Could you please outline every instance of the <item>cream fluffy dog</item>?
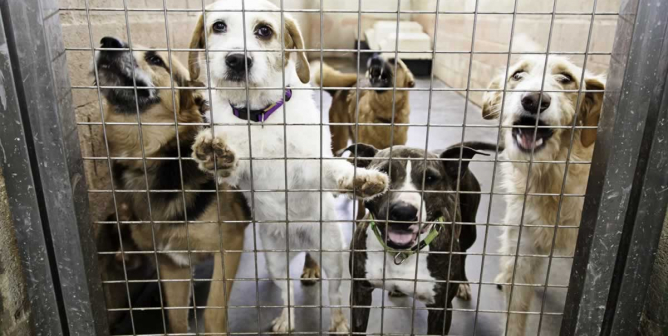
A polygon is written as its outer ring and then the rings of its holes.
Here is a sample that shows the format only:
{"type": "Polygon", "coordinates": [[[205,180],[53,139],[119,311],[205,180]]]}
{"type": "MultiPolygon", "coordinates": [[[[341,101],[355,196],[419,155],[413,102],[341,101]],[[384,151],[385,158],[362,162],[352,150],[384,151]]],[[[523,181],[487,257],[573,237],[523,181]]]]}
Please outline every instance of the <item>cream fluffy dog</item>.
{"type": "Polygon", "coordinates": [[[562,163],[533,163],[529,172],[529,160],[532,155],[534,161],[591,161],[597,129],[576,129],[573,135],[571,128],[548,128],[572,126],[576,117],[576,126],[597,126],[602,106],[603,92],[551,92],[557,90],[605,90],[605,78],[585,72],[583,82],[583,69],[575,65],[566,58],[550,55],[546,65],[544,56],[524,57],[510,68],[491,83],[490,89],[498,90],[506,88],[505,101],[501,91],[489,92],[484,96],[483,115],[486,119],[499,118],[501,114],[505,147],[504,157],[515,162],[502,162],[502,189],[512,195],[506,196],[507,207],[504,221],[507,225],[501,237],[501,254],[510,255],[502,257],[501,272],[496,278],[497,282],[503,284],[507,304],[510,299],[511,283],[515,284],[509,309],[508,335],[524,335],[525,331],[527,312],[534,294],[534,288],[526,285],[543,284],[545,278],[536,276],[546,257],[519,257],[516,262],[516,254],[549,256],[554,242],[555,254],[573,256],[578,230],[561,228],[554,239],[556,221],[557,226],[579,226],[584,199],[580,197],[564,197],[559,210],[560,196],[527,196],[523,220],[524,193],[584,194],[590,169],[589,164],[568,164],[567,181],[562,189],[566,164],[562,163]],[[572,150],[568,156],[572,137],[572,150]],[[541,94],[541,84],[545,85],[541,94]]]}
{"type": "MultiPolygon", "coordinates": [[[[342,232],[337,223],[320,223],[320,219],[336,220],[333,194],[329,192],[320,193],[319,189],[355,190],[358,197],[369,198],[384,192],[388,186],[388,176],[382,173],[355,167],[346,161],[324,159],[320,165],[321,147],[320,113],[315,104],[310,90],[299,90],[308,87],[310,72],[305,52],[290,49],[304,49],[303,39],[297,24],[289,15],[275,12],[278,8],[266,0],[245,0],[243,16],[241,0],[217,1],[208,7],[205,17],[200,17],[190,48],[214,50],[205,57],[194,50],[190,56],[190,69],[192,78],[198,78],[204,63],[208,64],[211,85],[241,88],[241,90],[213,90],[210,115],[216,123],[225,123],[199,134],[194,147],[194,156],[203,170],[213,171],[215,162],[219,179],[243,190],[257,220],[258,234],[264,248],[271,250],[318,249],[333,251],[341,251],[344,247],[342,232]],[[282,87],[287,86],[285,97],[283,89],[256,89],[263,87],[282,87]],[[283,56],[279,51],[283,46],[287,52],[283,56]],[[247,81],[249,88],[247,97],[245,87],[247,81]],[[290,199],[286,209],[286,195],[290,199]],[[250,112],[245,108],[250,103],[250,112]]],[[[340,307],[344,299],[340,281],[346,264],[344,252],[323,252],[322,257],[324,270],[329,280],[329,297],[331,308],[331,330],[341,332],[349,331],[347,320],[340,307]]],[[[266,252],[267,265],[270,276],[275,279],[288,277],[286,252],[266,252]]],[[[294,308],[286,308],[273,322],[274,332],[286,332],[294,329],[294,308]]],[[[283,303],[295,304],[291,281],[275,280],[275,284],[281,288],[283,303]]],[[[290,260],[296,253],[290,251],[290,260]]]]}

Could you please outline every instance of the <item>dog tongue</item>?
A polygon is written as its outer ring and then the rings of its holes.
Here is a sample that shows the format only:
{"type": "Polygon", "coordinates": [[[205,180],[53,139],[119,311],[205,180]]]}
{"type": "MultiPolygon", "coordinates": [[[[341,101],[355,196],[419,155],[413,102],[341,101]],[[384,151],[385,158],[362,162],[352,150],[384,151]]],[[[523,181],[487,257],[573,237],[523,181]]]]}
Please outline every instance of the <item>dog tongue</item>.
{"type": "Polygon", "coordinates": [[[408,233],[389,231],[388,234],[388,238],[393,242],[400,245],[406,245],[412,242],[416,234],[412,233],[408,233]]]}
{"type": "Polygon", "coordinates": [[[538,137],[534,143],[533,139],[534,141],[534,136],[533,132],[520,132],[520,133],[516,135],[518,143],[524,148],[527,149],[532,149],[536,147],[541,145],[543,143],[543,139],[538,137]]]}

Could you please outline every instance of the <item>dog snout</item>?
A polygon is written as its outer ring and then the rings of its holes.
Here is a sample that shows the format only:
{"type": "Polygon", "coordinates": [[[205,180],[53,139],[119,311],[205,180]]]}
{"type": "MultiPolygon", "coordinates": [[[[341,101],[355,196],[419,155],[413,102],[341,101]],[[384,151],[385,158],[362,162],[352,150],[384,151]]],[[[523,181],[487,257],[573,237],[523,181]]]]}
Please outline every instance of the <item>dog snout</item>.
{"type": "Polygon", "coordinates": [[[416,221],[417,217],[418,209],[411,205],[404,203],[399,203],[391,206],[390,209],[389,219],[395,221],[416,221]]]}
{"type": "Polygon", "coordinates": [[[225,60],[226,65],[233,71],[239,73],[244,73],[245,68],[244,67],[246,63],[249,70],[250,70],[252,66],[253,62],[252,58],[248,57],[241,53],[235,53],[227,56],[225,60]]]}
{"type": "Polygon", "coordinates": [[[100,41],[101,47],[104,48],[123,48],[125,47],[123,43],[119,40],[113,37],[106,36],[108,37],[103,37],[100,41]]]}
{"type": "Polygon", "coordinates": [[[522,96],[521,103],[524,110],[532,114],[536,114],[540,111],[541,113],[548,109],[551,103],[551,98],[548,94],[544,93],[531,92],[533,93],[526,93],[522,96]],[[540,108],[537,107],[540,103],[540,108]]]}

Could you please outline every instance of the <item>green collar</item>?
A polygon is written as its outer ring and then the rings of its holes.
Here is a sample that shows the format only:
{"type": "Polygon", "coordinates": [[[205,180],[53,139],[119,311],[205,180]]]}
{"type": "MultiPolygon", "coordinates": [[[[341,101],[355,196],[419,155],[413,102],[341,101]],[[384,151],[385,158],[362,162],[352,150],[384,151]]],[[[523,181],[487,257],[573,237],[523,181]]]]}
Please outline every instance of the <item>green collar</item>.
{"type": "MultiPolygon", "coordinates": [[[[392,248],[388,246],[383,238],[381,233],[377,226],[371,213],[369,213],[370,221],[370,226],[379,242],[383,246],[385,250],[391,253],[396,253],[394,257],[394,262],[397,266],[401,264],[412,255],[427,246],[439,235],[440,231],[440,225],[433,225],[428,234],[426,238],[410,248],[406,249],[397,250],[392,248]]],[[[439,217],[436,222],[444,222],[444,217],[439,217]]]]}

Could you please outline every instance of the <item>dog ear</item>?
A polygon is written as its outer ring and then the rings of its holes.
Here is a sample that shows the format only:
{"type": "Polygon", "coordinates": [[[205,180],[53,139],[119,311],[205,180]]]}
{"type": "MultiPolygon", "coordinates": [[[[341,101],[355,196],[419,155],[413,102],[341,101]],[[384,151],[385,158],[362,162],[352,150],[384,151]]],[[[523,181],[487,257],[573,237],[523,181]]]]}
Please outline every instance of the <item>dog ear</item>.
{"type": "MultiPolygon", "coordinates": [[[[587,92],[581,106],[583,125],[593,127],[598,125],[602,109],[604,93],[602,92],[587,92]]],[[[596,141],[597,129],[583,129],[580,135],[580,141],[584,147],[588,147],[596,141]]],[[[605,83],[601,78],[595,77],[585,78],[585,90],[605,90],[605,83]]]]}
{"type": "Polygon", "coordinates": [[[440,159],[450,159],[443,162],[446,173],[450,176],[459,179],[459,174],[467,171],[471,159],[477,154],[489,156],[489,154],[459,144],[450,147],[440,154],[440,159]],[[461,162],[461,171],[460,168],[460,160],[461,162]],[[458,160],[451,160],[456,159],[458,160]]]}
{"type": "MultiPolygon", "coordinates": [[[[205,37],[204,35],[206,32],[204,25],[204,16],[200,15],[194,31],[192,36],[189,48],[192,49],[205,49],[205,37]]],[[[199,58],[199,51],[191,50],[189,53],[188,61],[189,65],[190,77],[193,80],[197,80],[200,74],[199,58]]]]}
{"type": "MultiPolygon", "coordinates": [[[[305,49],[302,34],[297,23],[294,19],[285,15],[285,38],[285,49],[305,49]]],[[[298,76],[302,83],[307,84],[310,80],[310,70],[308,61],[305,50],[297,52],[298,58],[296,68],[298,76]]]]}
{"type": "Polygon", "coordinates": [[[403,69],[405,73],[406,78],[405,79],[405,86],[409,88],[411,88],[415,87],[415,81],[414,77],[412,73],[408,68],[403,61],[399,59],[398,62],[403,69]]]}
{"type": "Polygon", "coordinates": [[[350,162],[354,164],[355,152],[357,155],[357,167],[364,168],[368,167],[372,160],[378,152],[378,149],[371,145],[359,143],[360,144],[354,144],[344,149],[340,150],[336,153],[336,156],[340,157],[347,151],[351,151],[351,156],[349,159],[350,162]]]}
{"type": "Polygon", "coordinates": [[[496,91],[502,89],[503,76],[497,76],[490,84],[488,87],[488,90],[496,90],[494,91],[486,91],[483,97],[482,113],[483,119],[493,119],[498,118],[501,110],[501,106],[503,93],[502,91],[496,91]]]}

